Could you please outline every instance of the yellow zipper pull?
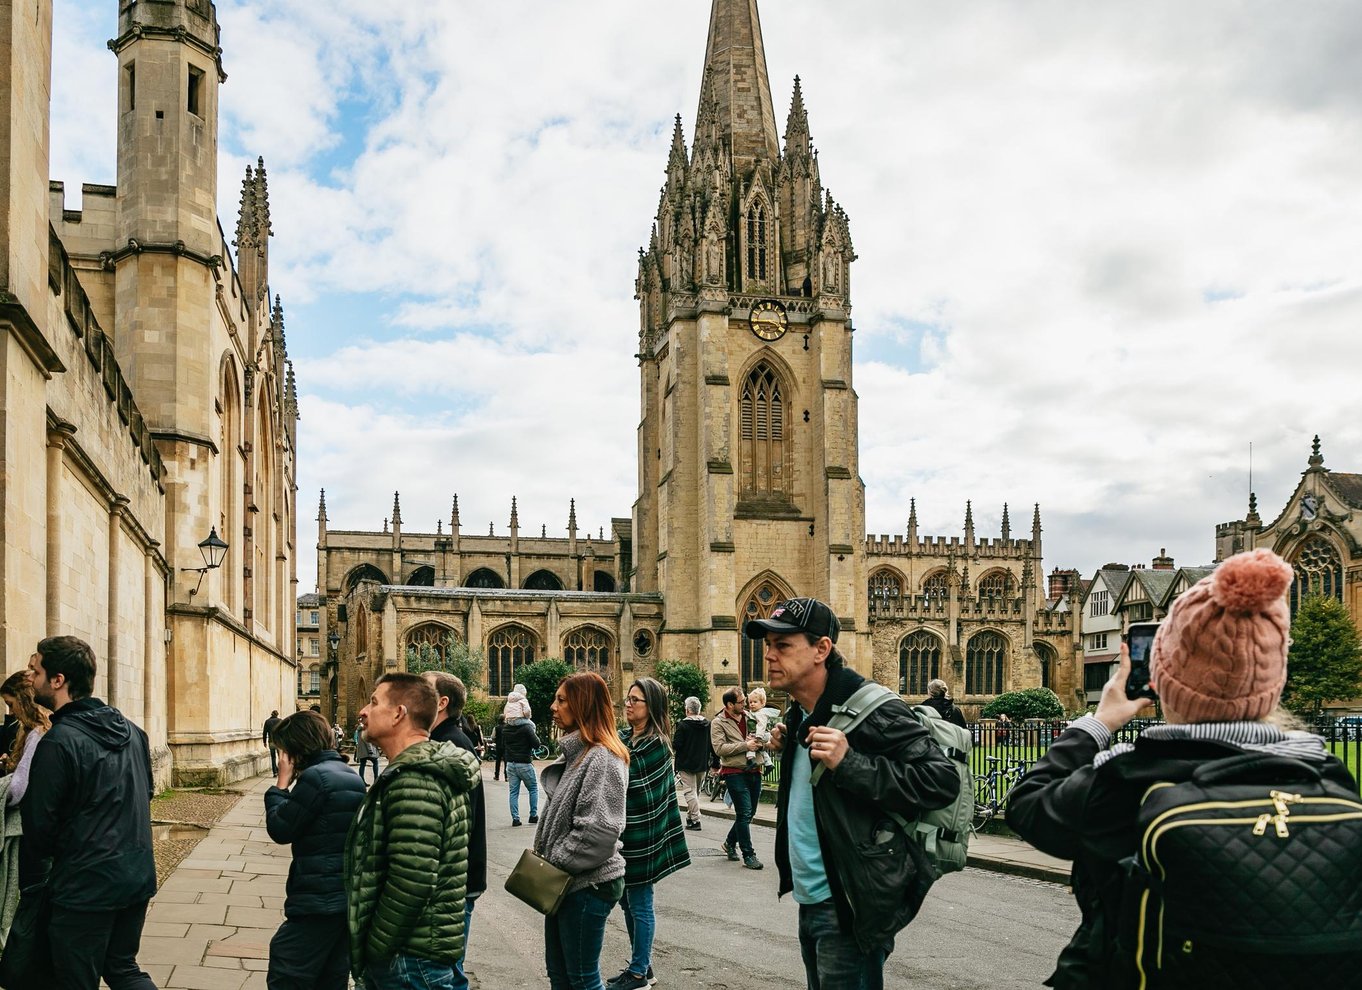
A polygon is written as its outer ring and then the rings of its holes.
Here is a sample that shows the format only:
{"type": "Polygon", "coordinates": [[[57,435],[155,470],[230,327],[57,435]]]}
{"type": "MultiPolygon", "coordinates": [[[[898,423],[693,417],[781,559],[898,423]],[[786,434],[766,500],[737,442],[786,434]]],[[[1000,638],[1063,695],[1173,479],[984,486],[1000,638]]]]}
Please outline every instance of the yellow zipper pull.
{"type": "Polygon", "coordinates": [[[1254,836],[1263,836],[1269,823],[1273,817],[1267,814],[1263,814],[1258,817],[1252,830],[1254,836]]]}
{"type": "Polygon", "coordinates": [[[1290,814],[1289,804],[1300,802],[1302,798],[1300,794],[1291,794],[1291,793],[1272,790],[1270,793],[1270,797],[1273,802],[1277,814],[1284,817],[1290,814]]]}
{"type": "Polygon", "coordinates": [[[1279,815],[1273,819],[1276,830],[1276,834],[1278,838],[1288,838],[1289,834],[1286,815],[1279,815]]]}

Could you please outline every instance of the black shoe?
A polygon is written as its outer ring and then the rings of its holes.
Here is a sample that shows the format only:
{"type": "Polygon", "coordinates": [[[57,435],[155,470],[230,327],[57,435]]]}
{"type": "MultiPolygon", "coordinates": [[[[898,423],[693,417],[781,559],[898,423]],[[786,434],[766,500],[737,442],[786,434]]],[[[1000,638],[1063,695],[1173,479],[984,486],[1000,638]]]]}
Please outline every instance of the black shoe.
{"type": "Polygon", "coordinates": [[[739,854],[737,848],[733,845],[725,841],[721,846],[729,861],[739,861],[739,854]]]}
{"type": "Polygon", "coordinates": [[[744,856],[743,861],[744,867],[751,870],[759,870],[763,869],[763,865],[754,854],[744,856]]]}
{"type": "Polygon", "coordinates": [[[517,818],[512,820],[512,827],[520,827],[523,823],[517,818]]]}
{"type": "Polygon", "coordinates": [[[539,816],[533,814],[529,816],[528,820],[530,824],[537,824],[539,820],[539,816]]]}
{"type": "Polygon", "coordinates": [[[645,990],[651,985],[647,977],[634,974],[627,969],[606,985],[611,990],[645,990]]]}
{"type": "Polygon", "coordinates": [[[702,826],[699,821],[691,822],[686,824],[686,830],[693,830],[697,831],[701,830],[702,826]]]}

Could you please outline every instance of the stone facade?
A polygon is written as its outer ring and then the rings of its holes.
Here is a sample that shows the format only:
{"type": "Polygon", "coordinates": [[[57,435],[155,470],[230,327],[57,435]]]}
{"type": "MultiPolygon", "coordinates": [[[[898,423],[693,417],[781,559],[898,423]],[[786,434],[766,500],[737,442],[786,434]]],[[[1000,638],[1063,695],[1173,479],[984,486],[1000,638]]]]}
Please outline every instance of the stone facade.
{"type": "Polygon", "coordinates": [[[217,89],[224,78],[214,6],[206,0],[121,0],[116,52],[118,92],[118,186],[84,185],[82,210],[67,209],[64,184],[48,180],[52,0],[21,4],[0,0],[0,117],[0,330],[4,336],[1,545],[4,670],[21,667],[41,636],[69,632],[91,641],[101,664],[96,691],[148,729],[159,783],[219,783],[253,774],[268,758],[259,747],[259,725],[272,708],[286,709],[294,697],[294,469],[296,398],[284,344],[282,309],[270,304],[267,282],[268,203],[263,166],[248,173],[238,229],[239,273],[217,219],[217,89]],[[230,545],[222,567],[204,572],[199,545],[213,531],[230,545]]]}
{"type": "Polygon", "coordinates": [[[448,532],[404,534],[398,504],[383,531],[328,531],[324,498],[319,514],[318,592],[326,599],[323,623],[336,623],[342,646],[324,692],[324,709],[352,719],[375,675],[401,665],[412,642],[433,642],[446,632],[489,651],[489,685],[505,690],[504,658],[562,656],[592,666],[605,651],[605,671],[619,697],[629,674],[650,670],[659,658],[699,663],[717,688],[765,681],[760,645],[740,635],[743,618],[768,614],[785,597],[811,594],[831,603],[842,621],[839,648],[855,667],[913,695],[938,671],[972,707],[1002,690],[1048,684],[1071,706],[1079,700],[1073,594],[1048,599],[1043,588],[1039,508],[1029,538],[1014,539],[1005,519],[1001,538],[976,538],[968,509],[963,536],[919,538],[914,506],[905,536],[866,537],[852,354],[852,242],[848,216],[824,188],[798,78],[779,142],[756,0],[713,0],[700,104],[690,144],[678,116],[651,238],[638,257],[640,407],[637,496],[630,519],[615,520],[608,541],[581,541],[570,512],[568,538],[520,537],[513,501],[510,536],[462,534],[455,501],[448,532]]]}

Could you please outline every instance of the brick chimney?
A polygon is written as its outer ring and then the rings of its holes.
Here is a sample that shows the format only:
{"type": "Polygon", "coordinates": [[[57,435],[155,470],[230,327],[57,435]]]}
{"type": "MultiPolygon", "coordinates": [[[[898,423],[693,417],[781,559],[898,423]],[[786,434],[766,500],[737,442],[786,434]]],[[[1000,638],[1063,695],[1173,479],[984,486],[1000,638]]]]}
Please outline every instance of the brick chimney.
{"type": "Polygon", "coordinates": [[[1174,559],[1166,555],[1166,548],[1161,548],[1160,555],[1154,558],[1151,566],[1153,570],[1174,570],[1175,566],[1174,559]]]}

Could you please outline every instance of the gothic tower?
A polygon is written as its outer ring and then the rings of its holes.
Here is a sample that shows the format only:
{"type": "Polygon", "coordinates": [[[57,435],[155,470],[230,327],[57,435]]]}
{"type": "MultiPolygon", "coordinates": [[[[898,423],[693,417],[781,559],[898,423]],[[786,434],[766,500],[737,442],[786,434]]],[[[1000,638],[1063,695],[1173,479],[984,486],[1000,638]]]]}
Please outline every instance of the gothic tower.
{"type": "Polygon", "coordinates": [[[657,656],[692,660],[714,674],[716,684],[765,682],[760,650],[739,633],[743,617],[768,613],[784,596],[811,595],[830,601],[843,622],[839,646],[850,661],[869,670],[864,553],[864,488],[858,473],[857,400],[853,387],[849,267],[854,258],[847,216],[822,186],[799,79],[795,83],[782,149],[778,139],[756,0],[713,0],[700,101],[689,150],[678,116],[651,240],[639,257],[641,420],[639,428],[639,495],[634,508],[634,591],[663,593],[667,615],[657,656]]]}

